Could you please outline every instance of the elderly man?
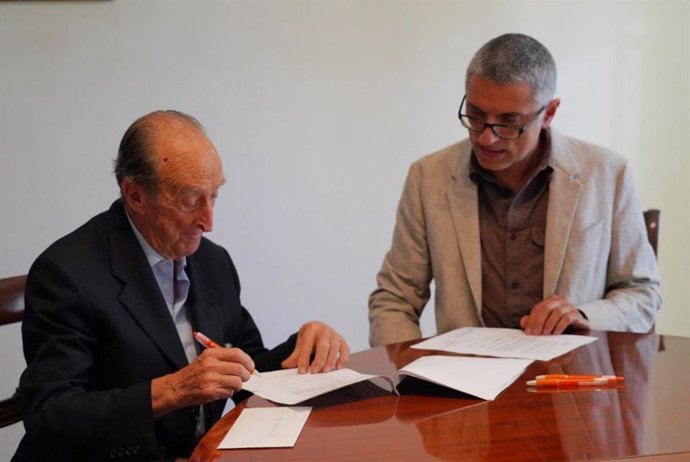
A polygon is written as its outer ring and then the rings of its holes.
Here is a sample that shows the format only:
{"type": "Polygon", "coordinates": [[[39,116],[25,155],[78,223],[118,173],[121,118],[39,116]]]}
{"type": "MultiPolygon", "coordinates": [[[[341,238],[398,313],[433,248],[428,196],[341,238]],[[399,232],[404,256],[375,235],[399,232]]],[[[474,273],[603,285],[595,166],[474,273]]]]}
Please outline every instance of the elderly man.
{"type": "Polygon", "coordinates": [[[26,433],[13,461],[173,460],[188,456],[201,434],[219,419],[226,400],[238,392],[255,368],[261,370],[298,367],[301,372],[325,372],[345,365],[350,349],[341,336],[321,322],[309,322],[280,346],[268,351],[249,312],[241,305],[239,278],[229,254],[222,248],[202,236],[212,230],[214,203],[224,180],[220,157],[195,118],[175,111],[158,111],[136,120],[122,138],[115,169],[122,196],[104,212],[49,247],[34,263],[28,275],[25,316],[22,329],[27,366],[20,383],[26,433]],[[200,331],[225,348],[202,349],[193,339],[193,331],[200,331]]]}
{"type": "Polygon", "coordinates": [[[430,296],[430,281],[435,280],[435,306],[438,333],[465,326],[522,328],[528,334],[560,334],[568,328],[648,332],[660,305],[658,268],[648,240],[630,166],[623,158],[606,149],[564,136],[550,126],[561,101],[555,98],[557,68],[549,51],[535,39],[521,34],[506,34],[489,41],[473,57],[466,72],[465,91],[459,110],[460,123],[469,130],[469,138],[413,163],[400,201],[392,244],[377,278],[378,286],[369,299],[370,344],[387,344],[421,337],[419,318],[430,296]]]}

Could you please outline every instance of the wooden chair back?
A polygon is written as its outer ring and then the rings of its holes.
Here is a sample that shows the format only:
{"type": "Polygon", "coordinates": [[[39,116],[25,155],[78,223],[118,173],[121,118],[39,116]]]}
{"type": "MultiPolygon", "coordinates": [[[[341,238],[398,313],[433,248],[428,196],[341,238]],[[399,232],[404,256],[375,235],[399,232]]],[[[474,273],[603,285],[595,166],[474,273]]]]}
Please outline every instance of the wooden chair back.
{"type": "MultiPolygon", "coordinates": [[[[5,325],[22,322],[24,309],[24,296],[26,281],[26,275],[22,275],[0,279],[0,325],[5,325]]],[[[17,390],[11,397],[0,400],[0,428],[8,426],[21,421],[21,403],[17,390]]]]}
{"type": "Polygon", "coordinates": [[[648,238],[651,245],[654,251],[655,255],[658,255],[657,251],[658,245],[660,210],[658,209],[648,209],[643,212],[648,238]]]}

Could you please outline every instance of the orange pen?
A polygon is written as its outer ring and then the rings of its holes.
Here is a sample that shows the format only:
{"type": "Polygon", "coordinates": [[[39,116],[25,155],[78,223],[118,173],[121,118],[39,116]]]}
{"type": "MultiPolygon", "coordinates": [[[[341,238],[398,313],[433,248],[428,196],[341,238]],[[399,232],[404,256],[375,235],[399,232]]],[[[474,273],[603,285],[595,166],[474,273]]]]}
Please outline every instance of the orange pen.
{"type": "Polygon", "coordinates": [[[558,374],[547,374],[545,375],[539,375],[535,377],[536,380],[555,379],[565,379],[588,380],[595,380],[606,379],[608,383],[618,383],[624,381],[624,377],[619,377],[612,375],[580,375],[558,374]]]}
{"type": "Polygon", "coordinates": [[[600,386],[609,384],[608,379],[604,378],[599,378],[597,379],[540,379],[527,381],[527,386],[535,387],[568,387],[591,386],[600,386]]]}
{"type": "MultiPolygon", "coordinates": [[[[212,349],[213,348],[221,348],[221,346],[217,343],[202,333],[197,331],[193,331],[193,336],[198,342],[206,348],[212,349]]],[[[255,368],[251,374],[261,377],[261,375],[255,368]]]]}
{"type": "Polygon", "coordinates": [[[206,348],[220,348],[220,345],[215,342],[200,332],[196,331],[194,332],[193,333],[193,337],[202,345],[206,348]]]}

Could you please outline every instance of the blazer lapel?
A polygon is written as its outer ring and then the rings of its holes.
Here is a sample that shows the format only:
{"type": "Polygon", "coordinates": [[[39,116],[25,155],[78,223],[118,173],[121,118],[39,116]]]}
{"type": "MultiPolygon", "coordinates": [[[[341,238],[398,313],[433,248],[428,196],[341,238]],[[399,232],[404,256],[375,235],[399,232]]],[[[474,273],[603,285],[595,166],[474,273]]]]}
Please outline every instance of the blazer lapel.
{"type": "Polygon", "coordinates": [[[544,297],[555,293],[563,265],[582,185],[580,181],[580,174],[579,167],[572,154],[565,144],[564,138],[556,131],[551,128],[552,155],[554,162],[554,171],[549,187],[549,195],[546,224],[544,264],[544,276],[543,293],[544,297]]]}
{"type": "Polygon", "coordinates": [[[136,238],[126,217],[122,203],[118,199],[111,208],[110,246],[113,275],[121,281],[123,286],[120,296],[120,302],[165,356],[178,368],[182,368],[188,364],[179,336],[173,321],[145,255],[136,238]]]}
{"type": "Polygon", "coordinates": [[[213,280],[213,278],[204,274],[208,271],[195,255],[187,257],[187,273],[190,280],[190,290],[187,305],[187,312],[195,329],[200,331],[215,341],[221,344],[227,341],[223,328],[227,323],[221,316],[223,314],[220,308],[220,297],[216,288],[204,283],[213,280]]]}
{"type": "Polygon", "coordinates": [[[447,196],[461,256],[460,260],[464,265],[477,312],[480,312],[482,296],[481,267],[481,250],[478,211],[478,198],[476,186],[468,176],[470,156],[469,143],[464,142],[459,145],[459,155],[450,157],[448,169],[450,176],[447,189],[447,196]]]}

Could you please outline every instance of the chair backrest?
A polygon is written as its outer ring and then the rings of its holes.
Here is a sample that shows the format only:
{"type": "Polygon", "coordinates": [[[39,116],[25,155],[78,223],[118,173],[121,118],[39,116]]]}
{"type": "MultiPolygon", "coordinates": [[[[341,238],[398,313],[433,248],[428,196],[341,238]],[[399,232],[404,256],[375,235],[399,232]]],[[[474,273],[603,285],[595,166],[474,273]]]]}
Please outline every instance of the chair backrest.
{"type": "Polygon", "coordinates": [[[655,255],[657,255],[658,241],[659,232],[660,210],[658,209],[648,209],[643,212],[647,233],[649,241],[654,251],[655,255]]]}
{"type": "Polygon", "coordinates": [[[26,275],[17,276],[0,279],[0,325],[4,325],[22,321],[24,309],[24,294],[26,282],[26,275]]]}
{"type": "MultiPolygon", "coordinates": [[[[21,322],[23,318],[24,308],[24,294],[26,282],[26,276],[23,275],[0,279],[0,325],[4,325],[21,322]]],[[[16,392],[10,397],[0,401],[0,428],[14,424],[21,420],[21,405],[18,392],[16,392]]]]}

